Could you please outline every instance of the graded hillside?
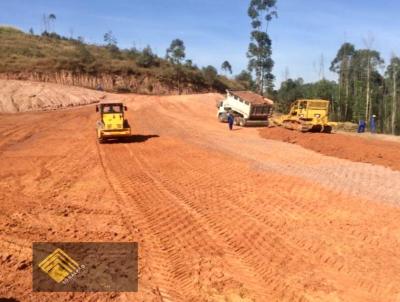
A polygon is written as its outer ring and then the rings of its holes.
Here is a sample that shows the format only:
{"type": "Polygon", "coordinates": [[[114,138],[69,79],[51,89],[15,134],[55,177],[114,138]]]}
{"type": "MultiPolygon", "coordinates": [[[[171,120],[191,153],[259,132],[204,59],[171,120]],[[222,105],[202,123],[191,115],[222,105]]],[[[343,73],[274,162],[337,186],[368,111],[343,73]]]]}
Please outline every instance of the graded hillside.
{"type": "Polygon", "coordinates": [[[98,102],[106,97],[106,93],[78,87],[65,86],[57,84],[10,80],[0,80],[0,113],[12,113],[29,111],[48,110],[68,107],[80,105],[84,105],[98,102]]]}
{"type": "Polygon", "coordinates": [[[99,45],[87,44],[81,39],[75,39],[63,37],[55,33],[44,33],[40,35],[27,34],[15,28],[2,26],[0,30],[0,77],[10,79],[18,79],[42,81],[79,86],[90,88],[101,88],[108,91],[117,91],[153,94],[192,93],[214,91],[223,91],[227,89],[243,89],[242,85],[223,76],[217,74],[216,70],[210,66],[200,69],[189,60],[182,64],[174,64],[155,55],[148,46],[143,50],[134,49],[120,49],[115,45],[99,45]]]}

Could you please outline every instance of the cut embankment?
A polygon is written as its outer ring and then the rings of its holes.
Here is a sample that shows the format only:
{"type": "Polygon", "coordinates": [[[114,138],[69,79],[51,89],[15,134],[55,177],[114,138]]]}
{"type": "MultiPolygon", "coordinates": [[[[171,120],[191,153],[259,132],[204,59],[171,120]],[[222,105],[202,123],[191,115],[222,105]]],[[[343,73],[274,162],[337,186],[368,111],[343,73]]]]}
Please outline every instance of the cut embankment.
{"type": "Polygon", "coordinates": [[[263,138],[281,141],[299,145],[303,147],[320,153],[326,155],[358,162],[380,165],[390,168],[394,170],[400,171],[400,143],[392,141],[381,140],[376,137],[365,138],[339,133],[330,134],[314,133],[303,133],[289,130],[282,128],[275,127],[260,130],[259,133],[263,138]]]}
{"type": "Polygon", "coordinates": [[[8,80],[0,80],[0,113],[11,113],[44,110],[49,110],[87,104],[95,103],[104,98],[105,98],[105,93],[83,88],[71,86],[65,86],[56,84],[26,81],[8,80]]]}

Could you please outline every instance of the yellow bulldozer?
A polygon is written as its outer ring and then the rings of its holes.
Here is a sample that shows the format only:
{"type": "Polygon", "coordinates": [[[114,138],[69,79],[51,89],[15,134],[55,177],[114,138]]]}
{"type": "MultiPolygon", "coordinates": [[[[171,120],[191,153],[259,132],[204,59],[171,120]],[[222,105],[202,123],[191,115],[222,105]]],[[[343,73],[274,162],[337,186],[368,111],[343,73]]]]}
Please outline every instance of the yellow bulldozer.
{"type": "Polygon", "coordinates": [[[97,123],[97,137],[99,142],[102,143],[109,139],[116,139],[127,138],[131,137],[131,129],[129,123],[127,119],[125,119],[124,112],[127,111],[127,107],[122,104],[124,103],[116,102],[102,102],[96,106],[96,111],[100,113],[100,119],[97,123]]]}
{"type": "Polygon", "coordinates": [[[331,133],[333,129],[337,124],[329,121],[329,106],[330,102],[325,100],[297,100],[291,105],[289,114],[280,116],[272,121],[277,125],[289,129],[304,132],[318,132],[331,133]]]}

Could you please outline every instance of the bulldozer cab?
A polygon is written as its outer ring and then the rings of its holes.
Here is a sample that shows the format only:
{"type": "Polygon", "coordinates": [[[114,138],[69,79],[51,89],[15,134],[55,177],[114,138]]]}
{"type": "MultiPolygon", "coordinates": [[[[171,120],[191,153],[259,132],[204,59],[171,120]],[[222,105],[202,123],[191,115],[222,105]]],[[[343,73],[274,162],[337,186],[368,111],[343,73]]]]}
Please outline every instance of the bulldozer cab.
{"type": "Polygon", "coordinates": [[[122,103],[115,102],[109,103],[100,103],[100,104],[96,106],[96,111],[100,113],[101,117],[101,121],[104,125],[104,129],[110,129],[110,130],[114,129],[116,130],[125,128],[124,127],[124,111],[127,111],[127,107],[122,104],[122,103]]]}
{"type": "Polygon", "coordinates": [[[128,110],[126,106],[125,106],[121,103],[100,103],[100,104],[96,106],[96,111],[102,113],[100,114],[115,113],[122,113],[123,115],[123,112],[128,110]]]}
{"type": "Polygon", "coordinates": [[[297,116],[302,119],[307,120],[311,120],[316,118],[318,119],[328,117],[329,107],[329,101],[321,100],[298,100],[292,104],[290,114],[293,116],[297,116]]]}

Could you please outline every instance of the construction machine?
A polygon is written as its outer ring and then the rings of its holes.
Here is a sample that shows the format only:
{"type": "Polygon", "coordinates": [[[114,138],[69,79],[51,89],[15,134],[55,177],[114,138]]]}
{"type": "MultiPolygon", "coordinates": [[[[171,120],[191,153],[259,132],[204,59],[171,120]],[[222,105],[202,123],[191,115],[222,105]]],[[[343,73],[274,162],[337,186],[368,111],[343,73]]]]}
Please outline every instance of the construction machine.
{"type": "Polygon", "coordinates": [[[220,122],[227,122],[229,113],[234,116],[234,121],[237,126],[268,126],[269,122],[269,117],[272,116],[274,102],[258,94],[248,91],[236,91],[226,90],[227,94],[225,99],[217,103],[217,110],[218,108],[217,116],[220,122]]]}
{"type": "Polygon", "coordinates": [[[127,107],[123,103],[119,102],[100,102],[96,107],[96,112],[100,112],[100,119],[97,123],[97,137],[99,142],[102,143],[109,139],[114,139],[127,138],[131,136],[131,129],[128,121],[125,117],[124,111],[127,111],[127,107]]]}
{"type": "Polygon", "coordinates": [[[289,115],[284,115],[272,120],[276,125],[284,127],[288,129],[300,131],[305,132],[318,132],[331,133],[333,128],[337,126],[337,124],[329,121],[329,108],[330,102],[325,100],[297,100],[291,105],[289,115]]]}

